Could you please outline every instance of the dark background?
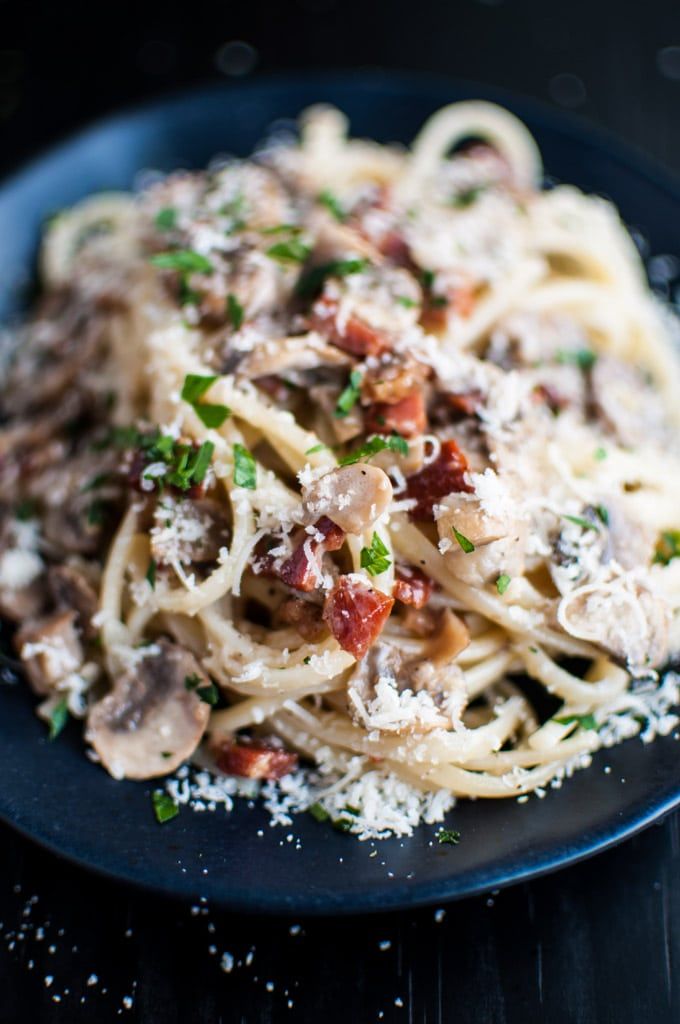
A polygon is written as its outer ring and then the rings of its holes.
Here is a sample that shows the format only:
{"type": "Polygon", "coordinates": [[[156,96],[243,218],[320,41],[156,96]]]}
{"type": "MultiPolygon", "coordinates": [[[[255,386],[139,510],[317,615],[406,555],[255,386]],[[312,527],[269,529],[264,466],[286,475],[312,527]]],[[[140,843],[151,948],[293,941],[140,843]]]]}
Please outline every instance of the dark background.
{"type": "MultiPolygon", "coordinates": [[[[293,1021],[511,1024],[528,1022],[661,1022],[680,1021],[680,851],[677,815],[617,849],[556,876],[445,908],[341,921],[271,920],[220,914],[208,907],[168,904],[81,874],[0,827],[0,1023],[141,1021],[152,1024],[293,1021]],[[219,968],[224,951],[235,957],[231,973],[219,968]]],[[[220,76],[252,75],[285,68],[389,67],[431,71],[503,86],[575,112],[611,130],[680,172],[680,4],[650,0],[643,4],[577,0],[562,4],[531,0],[386,1],[294,0],[208,3],[203,0],[106,5],[0,0],[0,171],[6,171],[72,129],[121,105],[220,76]]]]}

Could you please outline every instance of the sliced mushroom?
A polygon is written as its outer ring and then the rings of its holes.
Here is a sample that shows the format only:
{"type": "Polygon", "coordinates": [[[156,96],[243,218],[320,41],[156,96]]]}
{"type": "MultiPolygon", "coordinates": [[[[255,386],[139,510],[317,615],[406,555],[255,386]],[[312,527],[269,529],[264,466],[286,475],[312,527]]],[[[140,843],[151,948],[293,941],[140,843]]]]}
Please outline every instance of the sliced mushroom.
{"type": "Polygon", "coordinates": [[[204,734],[210,714],[210,704],[201,699],[201,689],[211,687],[211,683],[194,656],[187,650],[165,639],[149,647],[147,654],[117,680],[111,692],[91,708],[88,717],[86,739],[91,743],[105,767],[114,778],[148,779],[164,775],[173,771],[194,752],[204,734]]]}
{"type": "Polygon", "coordinates": [[[69,609],[26,624],[14,636],[14,645],[22,661],[29,682],[35,693],[41,696],[47,696],[55,690],[57,684],[80,668],[83,661],[83,651],[76,626],[76,613],[69,609]]]}
{"type": "Polygon", "coordinates": [[[303,489],[302,494],[305,522],[313,522],[325,515],[348,534],[359,534],[368,529],[385,513],[392,499],[392,488],[389,478],[382,470],[372,465],[359,463],[334,469],[303,489]]]}
{"type": "Polygon", "coordinates": [[[230,517],[226,506],[211,498],[173,500],[162,498],[156,508],[154,515],[156,525],[151,530],[151,553],[158,564],[208,564],[216,561],[222,548],[228,545],[230,536],[230,517]]]}
{"type": "Polygon", "coordinates": [[[388,642],[380,641],[373,646],[363,660],[358,663],[348,681],[348,699],[350,715],[365,728],[398,733],[425,732],[438,728],[450,728],[453,719],[459,719],[466,704],[467,696],[463,674],[454,661],[469,640],[466,626],[450,611],[443,623],[444,638],[429,641],[436,659],[428,660],[426,651],[419,658],[406,659],[400,649],[388,642]]]}
{"type": "Polygon", "coordinates": [[[253,379],[265,376],[286,374],[289,370],[306,371],[316,369],[323,366],[340,367],[348,365],[350,361],[347,355],[337,348],[326,343],[318,334],[312,332],[305,335],[271,339],[257,345],[243,358],[238,367],[238,376],[253,379]]]}
{"type": "Polygon", "coordinates": [[[510,514],[488,514],[476,497],[454,494],[442,501],[437,521],[438,533],[446,549],[445,556],[450,569],[460,579],[473,585],[485,584],[499,576],[501,570],[514,577],[522,574],[524,569],[525,546],[528,524],[523,518],[510,514]]]}
{"type": "Polygon", "coordinates": [[[98,598],[95,589],[83,572],[70,565],[65,564],[52,566],[48,572],[47,582],[53,599],[58,609],[75,612],[77,626],[84,638],[91,641],[95,639],[98,631],[92,624],[92,620],[98,609],[98,598]]]}
{"type": "Polygon", "coordinates": [[[568,634],[592,642],[606,651],[636,674],[643,673],[661,665],[667,660],[669,647],[669,605],[642,582],[620,578],[578,587],[560,601],[557,611],[558,622],[568,634]]]}

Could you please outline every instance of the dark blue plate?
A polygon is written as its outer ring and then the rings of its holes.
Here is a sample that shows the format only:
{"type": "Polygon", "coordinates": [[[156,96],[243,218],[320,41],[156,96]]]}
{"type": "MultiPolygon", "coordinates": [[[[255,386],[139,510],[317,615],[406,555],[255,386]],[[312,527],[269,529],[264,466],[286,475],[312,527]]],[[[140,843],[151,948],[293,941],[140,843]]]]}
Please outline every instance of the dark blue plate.
{"type": "MultiPolygon", "coordinates": [[[[182,812],[179,817],[160,827],[153,818],[149,785],[115,782],[85,757],[79,726],[72,724],[53,744],[46,741],[44,725],[33,716],[33,699],[24,686],[0,686],[0,817],[34,840],[89,869],[163,893],[256,911],[330,913],[379,910],[441,901],[492,889],[561,867],[606,848],[650,824],[680,803],[680,744],[670,737],[646,746],[636,739],[596,757],[592,766],[543,799],[465,802],[452,812],[449,822],[462,833],[459,846],[439,846],[431,826],[421,827],[413,838],[376,844],[361,843],[303,815],[289,828],[269,828],[267,813],[240,802],[232,814],[182,812]]],[[[311,102],[328,101],[348,112],[354,132],[385,141],[409,141],[427,116],[444,102],[480,96],[504,103],[525,119],[540,144],[549,174],[613,198],[628,222],[644,231],[655,253],[680,253],[680,187],[644,157],[562,115],[481,87],[430,79],[358,74],[354,71],[345,75],[273,78],[242,85],[216,87],[165,100],[110,119],[59,146],[15,175],[0,188],[0,320],[16,313],[31,274],[42,221],[48,214],[95,190],[129,187],[140,168],[200,167],[219,151],[246,155],[276,119],[291,118],[311,102]]]]}

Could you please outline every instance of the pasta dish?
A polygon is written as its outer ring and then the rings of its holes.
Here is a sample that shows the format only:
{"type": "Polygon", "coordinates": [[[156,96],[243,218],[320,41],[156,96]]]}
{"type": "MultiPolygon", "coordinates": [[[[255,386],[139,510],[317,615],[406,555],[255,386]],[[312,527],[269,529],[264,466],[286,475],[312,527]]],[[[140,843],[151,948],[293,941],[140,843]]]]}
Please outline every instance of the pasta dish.
{"type": "Polygon", "coordinates": [[[41,294],[29,319],[13,330],[1,394],[0,615],[16,624],[13,645],[53,737],[71,717],[82,719],[90,755],[117,779],[169,779],[156,807],[162,821],[186,801],[191,770],[246,781],[363,837],[409,832],[420,821],[439,822],[456,798],[539,795],[590,761],[594,751],[638,734],[646,741],[673,731],[679,681],[669,667],[680,651],[680,379],[674,315],[650,291],[638,250],[611,203],[567,185],[544,186],[540,154],[529,132],[513,115],[489,103],[463,102],[442,109],[426,123],[410,149],[348,138],[345,116],[333,108],[313,107],[300,118],[299,138],[269,140],[248,159],[221,158],[206,171],[151,175],[139,192],[95,194],[49,220],[40,251],[41,294]]]}

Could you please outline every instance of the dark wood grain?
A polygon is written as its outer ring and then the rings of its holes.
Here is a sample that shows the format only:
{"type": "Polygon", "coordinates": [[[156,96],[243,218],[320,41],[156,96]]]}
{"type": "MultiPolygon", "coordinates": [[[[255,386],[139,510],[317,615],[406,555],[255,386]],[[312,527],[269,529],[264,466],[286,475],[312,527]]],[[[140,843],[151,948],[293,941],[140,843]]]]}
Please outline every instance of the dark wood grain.
{"type": "MultiPolygon", "coordinates": [[[[268,1024],[273,1021],[439,1024],[533,1024],[638,1024],[680,1021],[680,817],[674,816],[622,846],[570,870],[496,894],[448,906],[439,924],[434,909],[360,919],[300,921],[241,917],[160,901],[85,875],[0,827],[0,1024],[103,1024],[120,1019],[151,1024],[268,1024]],[[231,974],[219,968],[225,950],[236,958],[231,974]]],[[[435,0],[353,3],[343,0],[225,3],[80,5],[28,0],[19,5],[0,0],[0,170],[6,170],[68,130],[121,104],[216,75],[215,56],[223,42],[240,38],[253,46],[258,71],[285,67],[382,65],[442,72],[509,87],[550,103],[571,101],[559,88],[558,75],[569,74],[575,110],[680,170],[679,81],[659,72],[659,50],[680,44],[680,5],[668,0],[651,0],[644,5],[576,0],[560,6],[535,0],[435,0]]]]}

